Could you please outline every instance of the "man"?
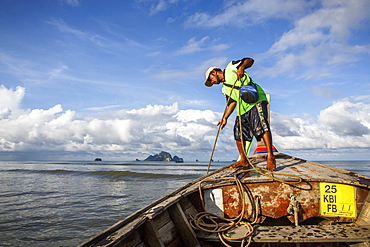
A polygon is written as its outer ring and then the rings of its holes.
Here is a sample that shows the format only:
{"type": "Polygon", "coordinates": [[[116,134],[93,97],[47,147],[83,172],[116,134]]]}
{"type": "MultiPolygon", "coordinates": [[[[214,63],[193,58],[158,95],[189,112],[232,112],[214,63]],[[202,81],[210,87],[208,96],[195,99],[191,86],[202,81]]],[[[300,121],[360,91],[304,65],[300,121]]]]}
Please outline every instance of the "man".
{"type": "Polygon", "coordinates": [[[254,135],[258,141],[263,139],[267,150],[267,170],[272,171],[276,168],[275,158],[273,153],[271,132],[268,120],[267,101],[266,95],[261,87],[253,81],[245,70],[249,68],[253,65],[254,61],[252,58],[244,58],[244,59],[230,62],[224,71],[216,67],[211,67],[205,72],[206,78],[205,85],[208,87],[222,83],[222,92],[226,95],[227,101],[227,107],[222,118],[217,125],[223,129],[226,125],[229,117],[237,106],[238,116],[236,119],[234,127],[234,136],[240,156],[240,160],[233,165],[233,167],[243,166],[250,167],[243,147],[242,140],[251,142],[254,135]],[[247,103],[241,99],[239,91],[242,85],[245,85],[252,82],[256,87],[258,94],[258,100],[253,103],[247,103]],[[240,120],[241,118],[242,134],[242,138],[240,134],[240,120]]]}

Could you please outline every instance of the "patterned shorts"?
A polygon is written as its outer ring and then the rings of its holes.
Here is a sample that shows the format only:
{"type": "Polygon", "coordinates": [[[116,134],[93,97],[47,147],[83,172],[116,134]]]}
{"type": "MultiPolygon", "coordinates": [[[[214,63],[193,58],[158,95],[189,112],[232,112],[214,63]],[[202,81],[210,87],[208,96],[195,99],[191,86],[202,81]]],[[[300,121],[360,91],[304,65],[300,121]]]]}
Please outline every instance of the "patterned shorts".
{"type": "Polygon", "coordinates": [[[263,101],[258,103],[246,113],[241,116],[237,116],[234,127],[234,136],[235,140],[241,139],[240,134],[240,118],[242,125],[243,141],[252,141],[253,135],[260,142],[262,134],[266,132],[270,132],[270,128],[268,118],[268,111],[267,107],[269,102],[263,101]]]}

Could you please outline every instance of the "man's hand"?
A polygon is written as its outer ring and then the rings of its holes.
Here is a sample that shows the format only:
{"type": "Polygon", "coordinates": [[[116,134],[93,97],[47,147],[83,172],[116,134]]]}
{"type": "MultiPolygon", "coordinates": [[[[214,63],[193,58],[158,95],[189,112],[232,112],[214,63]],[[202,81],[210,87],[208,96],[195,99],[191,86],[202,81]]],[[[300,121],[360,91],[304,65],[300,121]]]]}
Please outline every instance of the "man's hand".
{"type": "Polygon", "coordinates": [[[220,126],[222,130],[227,124],[227,119],[225,118],[223,118],[220,120],[219,121],[217,124],[217,126],[220,126]]]}
{"type": "Polygon", "coordinates": [[[222,118],[217,124],[217,126],[220,126],[222,130],[226,125],[227,124],[227,120],[234,110],[236,106],[237,102],[235,101],[233,102],[231,102],[228,106],[225,112],[225,113],[222,118]]]}
{"type": "Polygon", "coordinates": [[[237,78],[238,80],[242,78],[244,75],[244,69],[241,68],[243,67],[239,67],[239,68],[236,74],[237,74],[237,78]]]}

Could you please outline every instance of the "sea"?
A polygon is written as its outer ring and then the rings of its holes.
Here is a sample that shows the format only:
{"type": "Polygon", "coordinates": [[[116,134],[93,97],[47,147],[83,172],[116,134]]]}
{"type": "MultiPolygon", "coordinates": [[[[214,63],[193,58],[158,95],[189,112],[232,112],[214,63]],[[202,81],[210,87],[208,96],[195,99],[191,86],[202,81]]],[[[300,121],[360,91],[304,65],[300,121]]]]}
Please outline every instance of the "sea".
{"type": "MultiPolygon", "coordinates": [[[[115,162],[98,161],[94,162],[68,161],[0,161],[0,246],[76,246],[102,231],[155,200],[205,174],[208,166],[208,162],[186,162],[182,163],[166,162],[142,162],[138,161],[126,162],[115,162]]],[[[370,177],[370,160],[368,161],[318,161],[321,163],[344,169],[370,177]]],[[[229,165],[232,162],[212,162],[210,171],[229,165]]]]}

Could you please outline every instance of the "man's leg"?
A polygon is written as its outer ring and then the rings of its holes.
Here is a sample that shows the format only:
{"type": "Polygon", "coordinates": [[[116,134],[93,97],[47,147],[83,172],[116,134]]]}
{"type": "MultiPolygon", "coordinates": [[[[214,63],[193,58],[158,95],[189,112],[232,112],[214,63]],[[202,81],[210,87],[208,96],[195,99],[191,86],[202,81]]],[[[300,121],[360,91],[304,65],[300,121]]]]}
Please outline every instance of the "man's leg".
{"type": "Polygon", "coordinates": [[[266,132],[262,134],[262,138],[265,144],[267,151],[267,165],[266,169],[270,171],[272,171],[276,169],[276,164],[275,157],[273,153],[272,143],[272,139],[271,132],[266,132]]]}
{"type": "Polygon", "coordinates": [[[242,143],[240,139],[236,140],[236,145],[238,149],[240,156],[240,160],[237,162],[232,166],[230,167],[235,168],[241,166],[243,166],[249,168],[249,166],[250,166],[244,149],[242,143]]]}

